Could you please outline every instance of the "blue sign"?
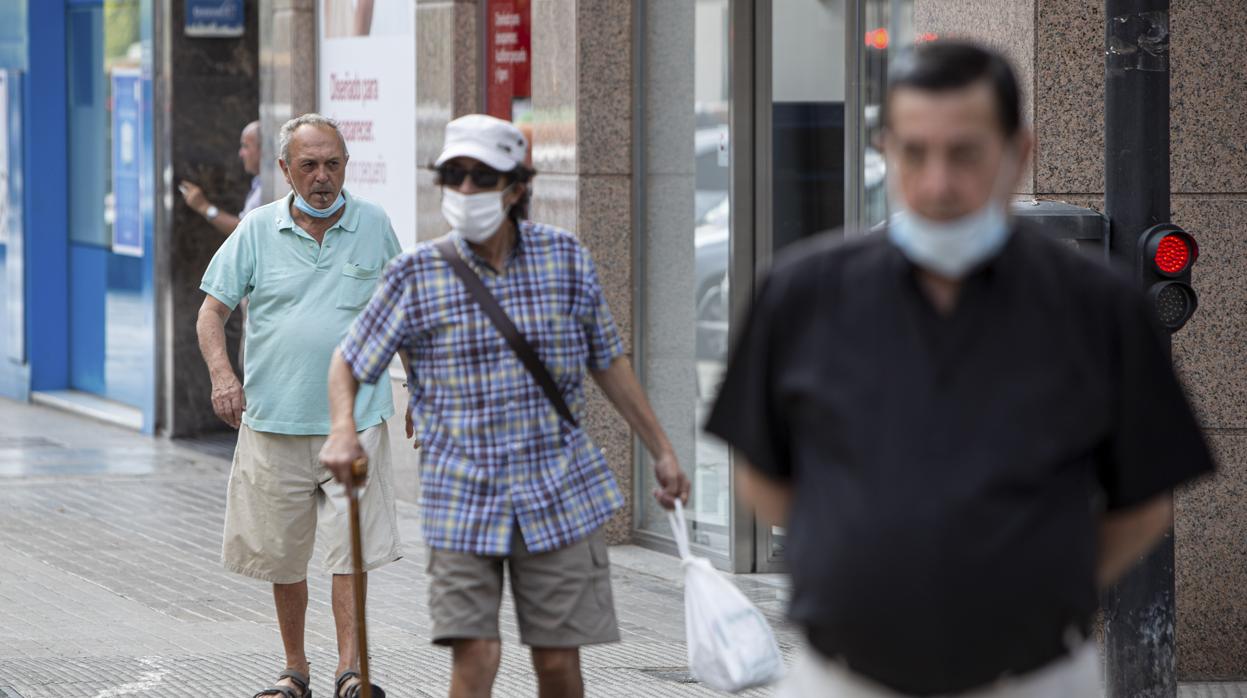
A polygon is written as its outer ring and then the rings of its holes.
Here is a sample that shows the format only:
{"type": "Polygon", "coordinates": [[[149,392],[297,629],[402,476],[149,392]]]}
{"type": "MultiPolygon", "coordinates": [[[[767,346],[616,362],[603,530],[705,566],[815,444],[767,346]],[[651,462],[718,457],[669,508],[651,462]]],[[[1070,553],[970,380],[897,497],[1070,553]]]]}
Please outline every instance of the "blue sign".
{"type": "Polygon", "coordinates": [[[112,74],[112,94],[113,100],[112,141],[113,235],[113,252],[135,256],[143,256],[143,235],[141,209],[142,115],[142,88],[141,73],[135,69],[113,69],[112,74]]]}
{"type": "Polygon", "coordinates": [[[185,35],[193,37],[240,37],[245,33],[245,0],[185,0],[185,35]]]}

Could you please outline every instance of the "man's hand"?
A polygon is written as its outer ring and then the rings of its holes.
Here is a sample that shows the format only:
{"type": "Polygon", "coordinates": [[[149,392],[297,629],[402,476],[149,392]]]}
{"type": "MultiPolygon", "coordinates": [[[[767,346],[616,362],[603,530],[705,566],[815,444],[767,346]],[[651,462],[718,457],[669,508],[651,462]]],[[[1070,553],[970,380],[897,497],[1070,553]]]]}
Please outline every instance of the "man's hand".
{"type": "Polygon", "coordinates": [[[213,379],[211,397],[213,408],[216,415],[234,429],[238,429],[241,423],[241,419],[246,406],[246,399],[242,385],[234,374],[230,372],[219,379],[213,379]]]}
{"type": "Polygon", "coordinates": [[[660,486],[654,490],[653,494],[655,498],[662,507],[669,510],[674,508],[676,499],[680,500],[683,505],[687,505],[691,487],[691,483],[680,467],[674,453],[668,452],[658,458],[654,464],[656,479],[660,486]]]}
{"type": "Polygon", "coordinates": [[[210,204],[200,187],[193,183],[182,179],[178,186],[178,189],[189,207],[201,215],[205,212],[210,204]]]}
{"type": "Polygon", "coordinates": [[[406,438],[413,439],[413,449],[419,449],[421,445],[420,439],[415,439],[414,421],[413,418],[411,405],[409,404],[406,410],[405,419],[406,438]]]}
{"type": "Polygon", "coordinates": [[[331,472],[337,481],[344,484],[352,483],[357,487],[363,485],[364,477],[353,477],[353,464],[362,459],[366,461],[367,456],[360,442],[357,434],[353,431],[346,432],[334,431],[329,436],[322,448],[319,455],[320,463],[331,472]]]}

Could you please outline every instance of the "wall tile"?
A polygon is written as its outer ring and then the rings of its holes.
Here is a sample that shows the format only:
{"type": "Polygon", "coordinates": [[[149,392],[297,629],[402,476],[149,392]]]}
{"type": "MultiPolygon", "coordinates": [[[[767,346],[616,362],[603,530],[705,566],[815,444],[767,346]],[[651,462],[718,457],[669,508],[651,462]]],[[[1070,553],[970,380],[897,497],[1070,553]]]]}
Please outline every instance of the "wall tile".
{"type": "Polygon", "coordinates": [[[1188,2],[1174,2],[1171,12],[1172,187],[1175,192],[1212,193],[1247,192],[1247,120],[1243,119],[1244,88],[1247,84],[1247,65],[1239,58],[1247,52],[1247,4],[1240,2],[1188,2]]]}
{"type": "MultiPolygon", "coordinates": [[[[942,37],[957,37],[977,40],[998,49],[1009,59],[1015,70],[1024,95],[1023,113],[1025,118],[1034,120],[1035,48],[1035,0],[964,0],[955,4],[938,0],[916,0],[914,6],[914,24],[916,33],[933,32],[942,37]]],[[[1034,192],[1034,163],[1019,188],[1022,193],[1034,192]]]]}
{"type": "Polygon", "coordinates": [[[1174,358],[1204,427],[1220,429],[1247,429],[1247,278],[1241,273],[1247,256],[1247,196],[1234,199],[1200,199],[1183,197],[1174,199],[1174,221],[1192,232],[1200,246],[1200,257],[1193,270],[1192,281],[1199,295],[1200,306],[1187,326],[1174,336],[1174,358]]]}
{"type": "Polygon", "coordinates": [[[1044,194],[1097,193],[1103,192],[1104,146],[1104,3],[1079,0],[1038,0],[1035,99],[1037,139],[1036,160],[1036,191],[1044,194]]]}
{"type": "Polygon", "coordinates": [[[616,322],[624,338],[626,350],[631,353],[633,302],[634,291],[631,177],[616,175],[581,175],[579,183],[579,207],[581,212],[577,233],[580,239],[592,253],[605,294],[616,322]]]}
{"type": "Polygon", "coordinates": [[[1243,503],[1247,498],[1247,434],[1209,434],[1209,441],[1218,461],[1219,471],[1214,478],[1206,479],[1178,493],[1175,502],[1176,519],[1175,538],[1178,673],[1183,680],[1216,679],[1242,679],[1247,667],[1247,596],[1241,592],[1247,585],[1247,517],[1243,517],[1243,503]]]}

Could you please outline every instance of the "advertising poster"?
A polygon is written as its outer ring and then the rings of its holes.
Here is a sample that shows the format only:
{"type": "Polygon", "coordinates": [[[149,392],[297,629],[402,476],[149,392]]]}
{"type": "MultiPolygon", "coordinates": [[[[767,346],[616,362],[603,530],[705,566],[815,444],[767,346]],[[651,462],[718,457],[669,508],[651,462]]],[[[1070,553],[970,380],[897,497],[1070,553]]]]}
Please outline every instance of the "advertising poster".
{"type": "Polygon", "coordinates": [[[350,154],[345,185],[351,193],[376,202],[386,210],[404,250],[416,245],[416,195],[415,0],[318,0],[318,111],[338,121],[350,154]]]}
{"type": "Polygon", "coordinates": [[[531,86],[531,21],[530,0],[489,0],[487,7],[486,48],[487,112],[496,117],[507,120],[523,121],[530,108],[531,86]]]}
{"type": "Polygon", "coordinates": [[[136,69],[113,69],[112,75],[113,116],[112,151],[112,182],[114,207],[113,240],[113,253],[142,257],[143,253],[143,232],[141,212],[141,193],[142,97],[141,72],[136,69]]]}

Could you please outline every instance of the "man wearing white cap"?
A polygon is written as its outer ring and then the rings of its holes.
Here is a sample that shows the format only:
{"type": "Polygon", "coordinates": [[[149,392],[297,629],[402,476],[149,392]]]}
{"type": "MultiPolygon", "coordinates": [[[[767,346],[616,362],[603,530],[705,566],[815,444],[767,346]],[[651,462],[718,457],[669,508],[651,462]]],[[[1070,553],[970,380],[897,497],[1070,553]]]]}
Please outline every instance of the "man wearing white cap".
{"type": "Polygon", "coordinates": [[[423,445],[422,500],[424,538],[429,546],[430,603],[434,643],[453,647],[452,697],[489,696],[501,656],[498,625],[504,566],[509,569],[521,640],[531,648],[541,696],[582,696],[579,646],[619,640],[611,593],[607,550],[600,527],[625,503],[603,455],[582,430],[586,370],[648,447],[655,461],[657,500],[667,508],[688,497],[689,483],[631,368],[588,252],[571,233],[526,220],[533,170],[525,165],[528,142],[513,124],[484,115],[467,115],[448,124],[444,150],[434,165],[451,234],[398,258],[386,271],[382,285],[341,344],[330,368],[331,435],[321,452],[322,463],[342,479],[362,452],[350,408],[360,383],[371,384],[383,377],[395,351],[410,357],[411,410],[423,445]]]}

